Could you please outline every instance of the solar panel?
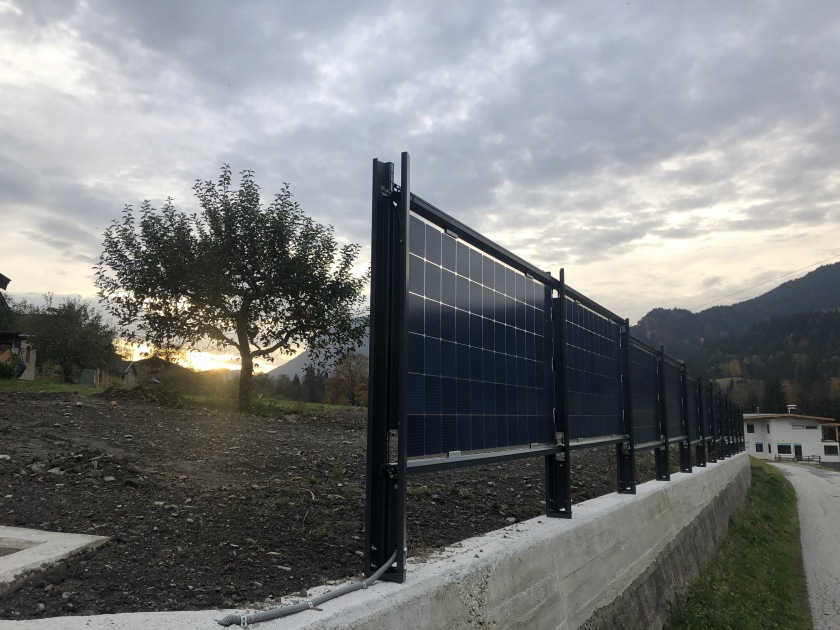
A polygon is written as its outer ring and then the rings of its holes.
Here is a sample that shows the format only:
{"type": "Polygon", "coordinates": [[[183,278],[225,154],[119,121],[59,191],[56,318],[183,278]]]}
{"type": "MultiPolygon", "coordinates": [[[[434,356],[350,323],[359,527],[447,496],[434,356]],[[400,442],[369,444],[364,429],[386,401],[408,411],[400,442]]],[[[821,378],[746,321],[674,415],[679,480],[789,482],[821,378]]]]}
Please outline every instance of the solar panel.
{"type": "Polygon", "coordinates": [[[542,443],[554,443],[551,310],[551,292],[547,287],[411,214],[409,230],[408,362],[407,389],[408,427],[408,456],[429,456],[455,451],[472,451],[542,443]]]}
{"type": "Polygon", "coordinates": [[[568,412],[568,431],[570,440],[620,435],[624,435],[623,411],[623,389],[621,379],[621,330],[619,325],[567,297],[566,302],[566,381],[568,412]]]}
{"type": "Polygon", "coordinates": [[[702,419],[699,412],[699,398],[698,391],[700,386],[697,380],[686,378],[686,385],[687,408],[688,414],[687,422],[690,429],[690,440],[700,440],[702,428],[702,419]]]}
{"type": "Polygon", "coordinates": [[[660,418],[658,394],[658,373],[657,369],[658,361],[657,356],[640,347],[630,344],[630,383],[632,402],[633,424],[634,439],[636,444],[643,444],[661,440],[660,418]]]}
{"type": "Polygon", "coordinates": [[[700,393],[702,409],[703,436],[707,439],[713,437],[713,423],[712,400],[710,396],[708,387],[701,386],[700,393]]]}
{"type": "Polygon", "coordinates": [[[664,376],[665,398],[669,439],[680,437],[685,437],[684,423],[683,418],[684,412],[683,403],[682,371],[680,366],[665,360],[663,364],[664,376]]]}

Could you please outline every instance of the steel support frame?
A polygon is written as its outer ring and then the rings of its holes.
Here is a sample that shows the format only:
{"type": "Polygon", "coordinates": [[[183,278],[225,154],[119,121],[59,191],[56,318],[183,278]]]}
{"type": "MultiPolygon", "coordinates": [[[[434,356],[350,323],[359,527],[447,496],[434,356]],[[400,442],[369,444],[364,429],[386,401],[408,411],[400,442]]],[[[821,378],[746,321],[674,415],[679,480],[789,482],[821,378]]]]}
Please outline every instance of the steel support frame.
{"type": "Polygon", "coordinates": [[[630,319],[625,319],[622,327],[621,336],[622,379],[624,411],[623,410],[624,430],[628,442],[616,444],[617,491],[621,494],[636,494],[636,460],[630,368],[631,364],[630,355],[631,338],[630,331],[630,319]]]}
{"type": "Polygon", "coordinates": [[[695,451],[696,466],[705,468],[707,465],[707,438],[704,417],[705,419],[704,411],[706,407],[704,403],[704,392],[702,380],[698,379],[696,387],[696,397],[697,405],[696,416],[698,424],[697,432],[698,430],[699,439],[695,451]]]}
{"type": "Polygon", "coordinates": [[[682,426],[685,437],[679,444],[679,451],[680,471],[686,473],[692,473],[691,440],[692,429],[691,420],[691,415],[689,414],[687,389],[688,385],[688,380],[686,372],[685,365],[682,365],[680,371],[682,403],[681,407],[682,411],[682,426]]]}
{"type": "Polygon", "coordinates": [[[661,481],[670,481],[670,447],[668,419],[667,414],[666,385],[664,363],[664,347],[660,347],[660,351],[656,351],[658,380],[659,419],[662,445],[655,448],[655,479],[661,481]]]}
{"type": "Polygon", "coordinates": [[[710,434],[707,440],[707,462],[714,463],[718,461],[718,428],[717,413],[713,385],[710,383],[706,386],[705,397],[708,407],[708,415],[710,434]]]}
{"type": "MultiPolygon", "coordinates": [[[[622,321],[566,284],[563,269],[559,281],[499,247],[411,193],[409,155],[402,153],[400,186],[394,184],[394,165],[373,160],[372,203],[372,232],[371,340],[369,388],[371,392],[368,419],[365,530],[365,575],[371,576],[396,552],[396,560],[380,579],[402,583],[406,576],[406,493],[408,472],[419,473],[530,456],[545,456],[546,479],[546,514],[553,517],[571,517],[571,452],[567,381],[566,295],[622,321]],[[435,222],[450,223],[462,238],[474,246],[500,254],[500,260],[541,281],[560,295],[552,301],[556,433],[562,435],[560,443],[479,456],[425,461],[408,462],[406,396],[409,217],[412,210],[435,222]]],[[[699,467],[744,450],[742,411],[709,384],[707,388],[698,380],[697,421],[701,423],[695,462],[699,467]],[[709,418],[707,435],[705,413],[709,418]]],[[[636,449],[632,405],[630,347],[636,341],[630,334],[630,321],[622,322],[621,345],[624,438],[617,437],[603,442],[616,444],[618,493],[636,493],[636,449]]],[[[661,441],[652,443],[656,453],[656,479],[670,480],[669,432],[664,367],[665,353],[652,349],[657,357],[661,441]]],[[[680,470],[691,472],[691,426],[686,393],[687,380],[684,365],[681,370],[685,440],[680,440],[680,470]]]]}
{"type": "Polygon", "coordinates": [[[394,168],[392,163],[373,162],[371,324],[369,389],[376,394],[370,397],[368,420],[365,531],[365,576],[371,576],[397,551],[397,561],[380,578],[385,581],[404,582],[406,573],[406,511],[407,447],[406,388],[408,231],[409,227],[410,179],[409,155],[403,152],[401,162],[401,186],[394,185],[394,168]]]}
{"type": "Polygon", "coordinates": [[[559,297],[552,298],[554,388],[555,396],[554,413],[555,435],[563,435],[561,444],[563,459],[558,458],[557,454],[546,455],[545,462],[546,515],[550,517],[571,518],[572,514],[571,479],[570,467],[571,463],[571,451],[569,441],[569,425],[567,368],[566,323],[567,316],[566,309],[565,274],[562,268],[559,275],[559,297]]]}

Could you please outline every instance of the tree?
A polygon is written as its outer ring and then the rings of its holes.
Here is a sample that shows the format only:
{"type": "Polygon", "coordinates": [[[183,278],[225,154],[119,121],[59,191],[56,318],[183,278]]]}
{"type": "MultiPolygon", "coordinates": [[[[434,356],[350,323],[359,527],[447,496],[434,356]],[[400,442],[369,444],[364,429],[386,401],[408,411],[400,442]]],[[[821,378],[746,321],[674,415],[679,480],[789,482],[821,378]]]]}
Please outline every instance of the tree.
{"type": "Polygon", "coordinates": [[[764,392],[762,399],[762,412],[767,413],[785,413],[787,410],[787,401],[784,386],[779,379],[775,378],[766,382],[764,392]]]}
{"type": "Polygon", "coordinates": [[[138,218],[129,205],[105,232],[103,248],[95,274],[100,297],[126,336],[139,337],[157,348],[191,346],[208,339],[220,349],[235,348],[241,359],[238,405],[241,411],[250,405],[254,359],[261,357],[271,360],[273,353],[289,354],[304,346],[327,360],[331,354],[360,343],[368,320],[362,310],[367,276],[353,273],[360,247],[356,244],[338,246],[331,227],[318,224],[302,212],[286,183],[270,204],[263,207],[252,170],[243,171],[238,191],[232,188],[230,167],[225,165],[217,182],[197,181],[193,188],[201,209],[199,213],[187,214],[176,210],[170,198],[159,211],[143,201],[138,218]]]}
{"type": "Polygon", "coordinates": [[[760,408],[760,401],[758,396],[754,389],[750,389],[749,393],[745,402],[744,407],[746,413],[753,413],[760,408]]]}
{"type": "Polygon", "coordinates": [[[50,363],[59,366],[64,383],[73,383],[76,371],[86,368],[106,369],[115,354],[114,343],[116,331],[104,322],[101,313],[81,300],[68,298],[56,307],[53,303],[53,296],[47,293],[45,306],[37,307],[25,302],[16,305],[16,323],[23,329],[35,335],[38,366],[50,363]]]}
{"type": "Polygon", "coordinates": [[[369,362],[367,357],[352,350],[341,359],[325,382],[325,399],[327,403],[357,406],[367,406],[368,398],[368,370],[369,362]]]}
{"type": "Polygon", "coordinates": [[[324,384],[326,376],[325,372],[321,370],[316,370],[315,366],[309,365],[304,369],[304,377],[301,385],[302,399],[305,402],[321,403],[324,399],[324,384]]]}

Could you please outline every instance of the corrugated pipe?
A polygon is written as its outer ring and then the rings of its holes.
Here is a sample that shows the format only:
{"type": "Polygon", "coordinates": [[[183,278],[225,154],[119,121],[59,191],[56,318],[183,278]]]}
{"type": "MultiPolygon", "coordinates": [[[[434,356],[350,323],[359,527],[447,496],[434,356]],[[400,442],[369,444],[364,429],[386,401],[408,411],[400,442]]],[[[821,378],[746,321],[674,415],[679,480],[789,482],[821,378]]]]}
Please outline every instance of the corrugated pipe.
{"type": "Polygon", "coordinates": [[[224,627],[235,625],[243,627],[253,624],[280,618],[306,610],[312,609],[321,604],[354,591],[366,588],[380,578],[385,572],[397,559],[397,551],[375,573],[365,580],[338,588],[330,592],[300,603],[257,613],[247,614],[230,614],[217,622],[224,627]]]}

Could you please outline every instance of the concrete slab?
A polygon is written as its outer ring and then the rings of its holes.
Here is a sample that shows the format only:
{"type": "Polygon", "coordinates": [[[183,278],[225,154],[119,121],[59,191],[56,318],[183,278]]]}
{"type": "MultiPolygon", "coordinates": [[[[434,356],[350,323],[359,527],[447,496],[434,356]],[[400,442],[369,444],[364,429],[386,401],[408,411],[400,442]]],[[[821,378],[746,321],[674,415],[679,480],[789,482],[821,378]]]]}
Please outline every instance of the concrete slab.
{"type": "MultiPolygon", "coordinates": [[[[44,569],[87,549],[98,547],[108,541],[107,537],[43,531],[30,529],[0,526],[0,547],[9,553],[0,554],[0,596],[13,590],[31,576],[44,569]]],[[[0,629],[4,622],[0,621],[0,629]]]]}

